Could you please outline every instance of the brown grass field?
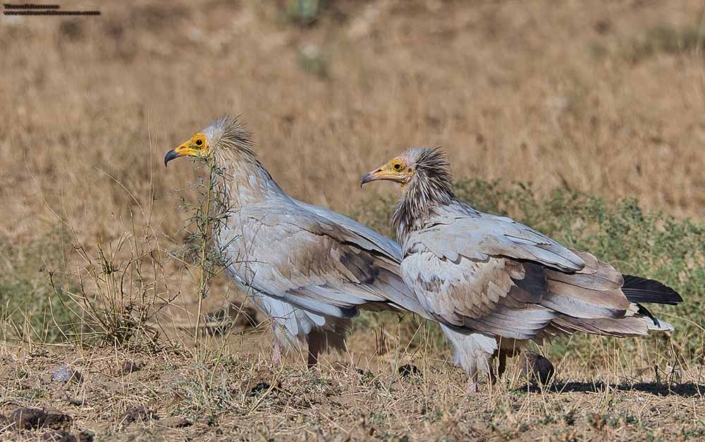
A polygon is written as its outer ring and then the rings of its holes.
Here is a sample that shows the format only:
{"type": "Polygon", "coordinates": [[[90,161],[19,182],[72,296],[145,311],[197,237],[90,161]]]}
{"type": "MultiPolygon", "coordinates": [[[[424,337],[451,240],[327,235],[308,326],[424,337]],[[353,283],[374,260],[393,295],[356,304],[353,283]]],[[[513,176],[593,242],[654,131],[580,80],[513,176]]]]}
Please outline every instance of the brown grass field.
{"type": "MultiPolygon", "coordinates": [[[[101,17],[0,17],[0,26],[0,305],[0,440],[187,440],[420,440],[705,440],[703,294],[694,289],[677,317],[664,307],[665,319],[695,332],[646,340],[576,339],[559,343],[556,381],[544,389],[528,384],[513,363],[506,379],[469,397],[464,391],[466,379],[433,327],[406,316],[365,315],[356,324],[347,353],[326,355],[319,370],[306,371],[303,355],[291,354],[284,369],[270,367],[271,328],[257,315],[254,329],[238,310],[234,327],[223,334],[201,334],[199,346],[193,347],[199,266],[171,255],[188,239],[183,199],[197,205],[196,181],[201,174],[190,160],[179,160],[163,168],[164,154],[223,113],[242,114],[263,161],[280,185],[294,197],[354,215],[388,233],[386,204],[398,191],[390,185],[359,189],[359,176],[410,145],[445,146],[456,177],[531,183],[539,199],[558,189],[604,198],[608,203],[636,197],[640,208],[702,223],[705,215],[705,3],[692,0],[564,1],[354,0],[245,0],[92,2],[66,0],[61,9],[101,10],[101,17]],[[58,411],[72,420],[34,430],[14,427],[12,413],[25,406],[58,411]],[[52,373],[64,366],[81,374],[67,383],[52,381],[52,373]],[[421,375],[399,376],[399,366],[414,363],[421,375]],[[307,21],[296,5],[314,7],[315,21],[307,21]],[[59,311],[74,320],[70,337],[64,323],[59,311]]],[[[213,280],[204,309],[210,313],[241,297],[221,275],[213,280]]],[[[651,275],[682,280],[686,276],[642,269],[651,275]]],[[[685,264],[702,276],[702,259],[685,264]]]]}

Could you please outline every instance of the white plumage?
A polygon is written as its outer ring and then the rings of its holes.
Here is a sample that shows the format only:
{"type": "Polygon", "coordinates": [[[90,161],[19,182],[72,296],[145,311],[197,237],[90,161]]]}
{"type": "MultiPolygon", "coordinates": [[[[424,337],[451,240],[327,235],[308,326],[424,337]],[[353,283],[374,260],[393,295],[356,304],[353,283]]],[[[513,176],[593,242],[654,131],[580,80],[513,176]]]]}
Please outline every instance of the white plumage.
{"type": "Polygon", "coordinates": [[[569,249],[540,233],[511,219],[482,213],[462,202],[453,193],[447,161],[440,150],[415,148],[407,151],[384,166],[363,176],[363,183],[376,180],[392,180],[402,184],[402,196],[394,217],[398,238],[403,247],[402,276],[428,314],[445,325],[476,334],[451,340],[462,348],[455,355],[471,377],[470,389],[476,390],[476,372],[489,372],[491,357],[500,354],[500,372],[506,355],[513,355],[521,341],[533,340],[539,343],[558,334],[571,334],[577,331],[612,336],[640,336],[651,330],[668,331],[673,329],[671,325],[652,316],[638,301],[674,304],[682,300],[677,293],[657,282],[635,277],[624,278],[617,270],[588,253],[569,249]]]}
{"type": "MultiPolygon", "coordinates": [[[[342,348],[351,318],[358,314],[359,309],[409,311],[428,317],[415,296],[400,276],[401,249],[398,244],[338,213],[292,199],[280,188],[257,159],[251,148],[248,135],[235,119],[226,117],[218,120],[166,155],[165,163],[180,156],[212,156],[223,175],[218,187],[228,200],[220,210],[228,214],[225,224],[217,233],[217,243],[225,256],[233,281],[275,324],[275,362],[279,360],[279,347],[304,342],[308,343],[309,365],[316,364],[319,352],[329,347],[342,348]]],[[[454,332],[446,328],[446,333],[452,336],[454,332]]],[[[462,339],[458,337],[457,342],[462,345],[462,339]]]]}

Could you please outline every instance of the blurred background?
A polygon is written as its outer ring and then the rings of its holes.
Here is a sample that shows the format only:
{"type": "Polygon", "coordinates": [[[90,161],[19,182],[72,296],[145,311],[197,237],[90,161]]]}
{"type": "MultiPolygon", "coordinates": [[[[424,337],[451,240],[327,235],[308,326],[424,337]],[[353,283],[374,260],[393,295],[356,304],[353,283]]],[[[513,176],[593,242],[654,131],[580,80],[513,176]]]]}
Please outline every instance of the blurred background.
{"type": "MultiPolygon", "coordinates": [[[[410,146],[442,146],[447,150],[456,180],[476,180],[461,195],[484,208],[517,216],[573,245],[583,245],[626,270],[660,277],[683,289],[703,262],[700,223],[705,213],[705,8],[701,1],[525,1],[379,0],[156,1],[111,2],[64,1],[61,8],[99,10],[103,15],[84,17],[2,17],[0,21],[0,165],[0,265],[4,266],[0,294],[7,317],[44,304],[37,300],[58,292],[48,287],[47,273],[64,272],[63,288],[74,286],[94,268],[77,250],[100,262],[135,255],[154,259],[160,272],[169,265],[164,251],[188,241],[182,199],[196,200],[191,186],[201,174],[188,159],[162,166],[164,154],[224,113],[239,114],[254,137],[256,151],[280,185],[294,197],[350,214],[390,235],[388,214],[398,190],[390,184],[359,190],[359,176],[410,146]],[[670,221],[684,230],[681,254],[662,233],[670,221]],[[627,227],[605,225],[615,204],[627,227]],[[630,223],[644,223],[640,235],[629,235],[630,223]],[[141,246],[123,247],[127,239],[146,238],[141,246]],[[649,221],[640,212],[666,214],[649,221]],[[665,258],[680,255],[679,268],[665,258]],[[619,205],[624,198],[636,198],[627,205],[619,205]],[[620,235],[631,237],[628,247],[620,235]]],[[[193,299],[190,275],[175,268],[162,281],[181,275],[173,286],[155,291],[193,299]]],[[[223,281],[221,299],[229,297],[223,281]]]]}
{"type": "MultiPolygon", "coordinates": [[[[455,176],[530,182],[541,192],[563,187],[613,198],[636,196],[645,207],[661,209],[680,217],[705,215],[705,72],[703,65],[705,30],[702,1],[459,1],[245,0],[239,1],[201,1],[63,2],[63,9],[99,9],[99,17],[1,17],[0,152],[2,159],[0,232],[19,242],[56,226],[55,212],[105,241],[112,236],[104,218],[126,214],[135,199],[153,202],[162,217],[175,210],[171,192],[193,179],[188,160],[167,170],[161,165],[164,153],[225,112],[241,115],[254,136],[257,151],[280,185],[295,197],[348,212],[383,186],[359,192],[359,176],[410,145],[446,147],[455,176]]],[[[159,224],[166,230],[180,227],[178,216],[168,216],[159,224]]]]}

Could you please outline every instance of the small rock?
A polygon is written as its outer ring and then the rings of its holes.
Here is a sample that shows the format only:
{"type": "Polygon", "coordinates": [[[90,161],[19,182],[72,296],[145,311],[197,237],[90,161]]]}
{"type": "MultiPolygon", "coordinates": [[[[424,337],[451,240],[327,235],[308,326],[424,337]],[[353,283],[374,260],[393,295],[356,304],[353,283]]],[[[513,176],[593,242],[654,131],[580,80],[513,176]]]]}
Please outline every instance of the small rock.
{"type": "Polygon", "coordinates": [[[241,302],[233,301],[229,304],[228,313],[229,317],[234,321],[234,325],[237,330],[249,329],[258,327],[261,321],[258,318],[258,311],[250,305],[241,302]]]}
{"type": "Polygon", "coordinates": [[[140,421],[144,421],[152,419],[157,420],[159,419],[155,412],[151,410],[144,406],[135,406],[130,408],[122,415],[121,420],[126,423],[130,423],[140,421]]]}
{"type": "Polygon", "coordinates": [[[610,21],[606,19],[600,19],[602,20],[599,20],[594,24],[594,28],[598,34],[603,35],[609,33],[612,28],[612,25],[610,21]]]}
{"type": "Polygon", "coordinates": [[[271,388],[271,385],[266,382],[263,381],[258,383],[250,390],[249,395],[251,397],[258,396],[263,393],[267,391],[271,388]]]}
{"type": "Polygon", "coordinates": [[[162,425],[171,428],[183,428],[191,426],[192,422],[188,419],[182,416],[176,416],[167,418],[160,421],[162,425]]]}
{"type": "Polygon", "coordinates": [[[332,365],[332,367],[335,371],[340,372],[344,372],[348,371],[352,369],[359,375],[365,375],[365,371],[349,363],[338,361],[334,361],[332,365]]]}
{"type": "Polygon", "coordinates": [[[94,440],[94,433],[91,432],[86,430],[83,430],[79,432],[79,436],[78,438],[79,442],[93,442],[94,440]]]}
{"type": "Polygon", "coordinates": [[[67,414],[61,412],[57,410],[46,410],[45,420],[43,426],[51,429],[58,430],[64,430],[70,427],[73,421],[72,417],[67,414]]]}
{"type": "Polygon", "coordinates": [[[84,398],[85,399],[82,399],[71,397],[67,395],[66,398],[69,404],[76,406],[84,406],[88,404],[88,400],[84,398]]]}
{"type": "Polygon", "coordinates": [[[531,352],[523,352],[521,360],[521,374],[527,377],[532,382],[537,381],[543,384],[548,384],[554,373],[554,368],[550,360],[538,354],[531,352]]]}
{"type": "Polygon", "coordinates": [[[399,367],[398,370],[399,375],[405,378],[407,378],[411,376],[422,376],[422,373],[420,369],[416,366],[412,364],[406,364],[404,365],[399,367]]]}
{"type": "Polygon", "coordinates": [[[78,442],[77,438],[69,432],[62,430],[58,431],[53,431],[45,432],[42,437],[42,441],[57,442],[78,442]]]}
{"type": "Polygon", "coordinates": [[[16,429],[23,430],[38,429],[43,425],[46,419],[46,413],[44,410],[35,408],[21,408],[14,411],[11,416],[11,422],[14,423],[16,429]]]}
{"type": "Polygon", "coordinates": [[[258,326],[257,313],[253,307],[237,302],[231,302],[228,306],[217,311],[208,313],[204,315],[204,325],[209,335],[222,335],[229,330],[234,329],[238,331],[242,331],[253,328],[258,326]]]}
{"type": "Polygon", "coordinates": [[[46,410],[35,408],[21,408],[14,411],[11,416],[10,422],[14,424],[16,428],[20,430],[27,429],[38,429],[44,427],[55,430],[64,430],[68,428],[72,425],[73,419],[68,415],[57,410],[46,410]]]}
{"type": "Polygon", "coordinates": [[[77,383],[82,381],[82,375],[77,371],[71,369],[65,366],[63,366],[51,373],[51,381],[56,382],[66,383],[70,381],[77,382],[77,383]]]}
{"type": "Polygon", "coordinates": [[[126,361],[123,365],[122,369],[122,373],[124,374],[128,374],[136,372],[142,369],[143,365],[145,365],[141,362],[137,361],[126,361]]]}

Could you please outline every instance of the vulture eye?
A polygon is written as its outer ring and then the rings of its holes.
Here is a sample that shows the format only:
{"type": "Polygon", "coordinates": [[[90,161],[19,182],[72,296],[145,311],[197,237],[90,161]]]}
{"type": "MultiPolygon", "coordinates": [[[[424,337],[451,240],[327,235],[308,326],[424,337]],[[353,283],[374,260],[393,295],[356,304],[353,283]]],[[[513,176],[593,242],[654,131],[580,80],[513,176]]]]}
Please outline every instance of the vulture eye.
{"type": "Polygon", "coordinates": [[[400,163],[396,163],[393,165],[393,169],[396,171],[400,171],[402,169],[402,165],[400,163]]]}
{"type": "Polygon", "coordinates": [[[201,146],[203,144],[203,140],[201,139],[197,139],[195,142],[195,143],[197,146],[201,146]]]}

